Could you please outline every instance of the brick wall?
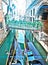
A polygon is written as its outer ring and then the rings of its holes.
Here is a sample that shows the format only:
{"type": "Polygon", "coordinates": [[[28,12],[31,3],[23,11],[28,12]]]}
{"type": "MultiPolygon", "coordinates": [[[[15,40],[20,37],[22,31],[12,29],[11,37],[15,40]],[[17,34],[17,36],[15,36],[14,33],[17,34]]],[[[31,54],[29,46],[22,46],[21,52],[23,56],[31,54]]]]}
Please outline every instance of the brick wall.
{"type": "Polygon", "coordinates": [[[48,20],[45,20],[44,23],[44,29],[43,27],[44,33],[45,31],[48,35],[48,20]]]}

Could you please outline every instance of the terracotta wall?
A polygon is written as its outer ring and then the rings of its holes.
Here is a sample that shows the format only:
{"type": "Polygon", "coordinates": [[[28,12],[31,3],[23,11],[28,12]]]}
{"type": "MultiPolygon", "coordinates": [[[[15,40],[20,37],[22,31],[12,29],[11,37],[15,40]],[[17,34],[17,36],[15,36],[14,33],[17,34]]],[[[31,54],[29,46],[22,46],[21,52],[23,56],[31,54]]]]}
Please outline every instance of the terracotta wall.
{"type": "Polygon", "coordinates": [[[1,9],[0,11],[0,22],[4,21],[3,20],[3,14],[1,9]]]}
{"type": "Polygon", "coordinates": [[[0,4],[2,1],[3,0],[0,0],[0,4]]]}
{"type": "Polygon", "coordinates": [[[1,10],[2,6],[2,0],[0,0],[0,22],[4,21],[3,20],[3,11],[1,10]]]}
{"type": "MultiPolygon", "coordinates": [[[[47,16],[47,20],[44,20],[43,24],[44,22],[44,33],[45,31],[48,35],[48,14],[47,16]]],[[[48,8],[45,8],[45,11],[48,12],[48,8]]]]}
{"type": "Polygon", "coordinates": [[[43,27],[44,33],[45,31],[48,35],[48,20],[45,20],[44,23],[44,29],[43,27]]]}

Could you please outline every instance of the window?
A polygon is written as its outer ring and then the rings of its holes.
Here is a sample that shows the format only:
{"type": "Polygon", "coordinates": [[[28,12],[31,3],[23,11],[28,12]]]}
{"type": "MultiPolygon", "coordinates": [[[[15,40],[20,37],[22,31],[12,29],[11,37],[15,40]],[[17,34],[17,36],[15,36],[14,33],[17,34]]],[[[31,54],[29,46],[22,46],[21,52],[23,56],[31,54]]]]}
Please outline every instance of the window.
{"type": "Polygon", "coordinates": [[[35,9],[33,9],[33,15],[35,15],[35,9]]]}
{"type": "Polygon", "coordinates": [[[32,9],[31,11],[31,17],[32,15],[32,9]]]}
{"type": "Polygon", "coordinates": [[[44,12],[42,15],[42,20],[47,20],[48,14],[48,12],[44,12]]]}
{"type": "Polygon", "coordinates": [[[30,17],[30,21],[32,21],[32,17],[30,17]]]}
{"type": "Polygon", "coordinates": [[[0,22],[0,28],[2,28],[2,22],[0,22]]]}

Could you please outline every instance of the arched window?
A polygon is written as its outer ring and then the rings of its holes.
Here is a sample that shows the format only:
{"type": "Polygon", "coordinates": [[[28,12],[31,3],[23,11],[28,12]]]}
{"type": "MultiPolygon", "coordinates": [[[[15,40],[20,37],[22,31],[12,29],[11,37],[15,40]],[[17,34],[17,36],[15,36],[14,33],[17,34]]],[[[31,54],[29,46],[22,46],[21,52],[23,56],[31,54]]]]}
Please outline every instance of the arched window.
{"type": "Polygon", "coordinates": [[[48,14],[48,12],[44,12],[42,15],[42,20],[47,20],[48,14]]]}

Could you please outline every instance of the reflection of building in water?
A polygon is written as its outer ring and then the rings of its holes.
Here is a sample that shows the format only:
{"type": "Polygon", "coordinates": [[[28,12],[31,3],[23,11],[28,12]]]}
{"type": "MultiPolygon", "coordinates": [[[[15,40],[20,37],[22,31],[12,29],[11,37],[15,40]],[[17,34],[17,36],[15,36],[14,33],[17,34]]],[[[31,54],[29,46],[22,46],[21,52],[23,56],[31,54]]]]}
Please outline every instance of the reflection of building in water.
{"type": "Polygon", "coordinates": [[[22,50],[24,49],[25,39],[25,31],[23,30],[16,30],[16,37],[17,41],[20,45],[22,50]]]}
{"type": "Polygon", "coordinates": [[[23,30],[17,30],[17,35],[16,33],[17,37],[17,42],[21,43],[25,43],[25,31],[23,30]]]}

